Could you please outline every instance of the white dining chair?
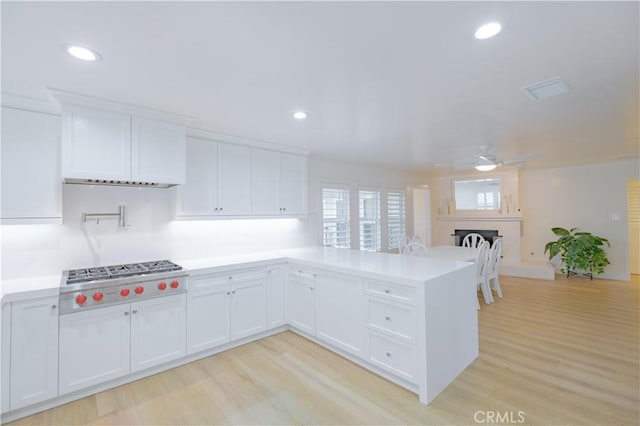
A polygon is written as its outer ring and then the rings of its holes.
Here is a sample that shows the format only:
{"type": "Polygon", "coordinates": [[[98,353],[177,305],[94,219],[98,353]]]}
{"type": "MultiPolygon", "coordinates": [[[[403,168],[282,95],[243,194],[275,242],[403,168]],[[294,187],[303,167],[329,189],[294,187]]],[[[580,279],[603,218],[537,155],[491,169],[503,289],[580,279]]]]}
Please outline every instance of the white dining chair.
{"type": "MultiPolygon", "coordinates": [[[[488,241],[484,241],[479,244],[475,260],[476,268],[476,284],[482,291],[484,300],[486,304],[490,304],[494,301],[487,280],[487,269],[489,257],[489,251],[490,249],[488,241]]],[[[480,305],[478,301],[478,309],[480,309],[480,305]]]]}
{"type": "Polygon", "coordinates": [[[408,244],[407,244],[405,248],[404,254],[406,255],[413,256],[426,256],[428,250],[426,246],[420,243],[416,242],[412,242],[408,244]]]}
{"type": "Polygon", "coordinates": [[[412,239],[410,237],[406,236],[405,236],[403,237],[402,237],[399,243],[399,253],[403,254],[405,251],[407,245],[412,242],[412,239]]]}
{"type": "Polygon", "coordinates": [[[468,233],[464,238],[462,242],[462,246],[465,247],[478,247],[480,243],[484,242],[485,240],[483,236],[477,233],[468,233]]]}
{"type": "Polygon", "coordinates": [[[489,288],[495,290],[499,298],[502,298],[502,292],[499,280],[499,270],[501,262],[501,258],[503,245],[501,238],[497,238],[493,240],[493,244],[490,250],[489,261],[487,269],[487,281],[489,285],[489,288]]]}

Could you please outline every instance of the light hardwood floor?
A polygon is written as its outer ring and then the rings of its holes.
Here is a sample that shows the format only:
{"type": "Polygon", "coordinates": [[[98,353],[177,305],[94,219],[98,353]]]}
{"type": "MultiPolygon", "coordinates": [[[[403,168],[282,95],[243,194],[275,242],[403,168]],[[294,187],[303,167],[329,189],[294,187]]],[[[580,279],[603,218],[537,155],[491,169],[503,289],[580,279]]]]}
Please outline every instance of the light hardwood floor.
{"type": "Polygon", "coordinates": [[[467,425],[486,420],[488,412],[498,412],[506,422],[524,420],[526,424],[585,425],[639,424],[639,281],[637,276],[630,282],[558,278],[554,281],[501,277],[504,298],[480,310],[480,357],[428,406],[419,403],[417,396],[290,332],[283,333],[20,420],[13,424],[61,425],[78,424],[460,424],[467,425]]]}

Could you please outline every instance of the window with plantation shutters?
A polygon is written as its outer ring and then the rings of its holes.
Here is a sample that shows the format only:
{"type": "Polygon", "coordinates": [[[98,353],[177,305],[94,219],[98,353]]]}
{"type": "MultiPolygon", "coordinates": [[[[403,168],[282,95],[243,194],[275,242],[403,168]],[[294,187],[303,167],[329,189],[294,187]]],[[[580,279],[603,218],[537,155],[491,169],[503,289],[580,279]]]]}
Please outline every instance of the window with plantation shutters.
{"type": "Polygon", "coordinates": [[[349,201],[350,195],[350,191],[346,189],[326,188],[322,188],[322,195],[323,223],[323,245],[329,247],[350,248],[350,206],[349,201]]]}
{"type": "Polygon", "coordinates": [[[360,249],[367,251],[381,251],[381,231],[380,198],[380,192],[376,191],[359,191],[359,233],[360,249]]]}
{"type": "Polygon", "coordinates": [[[389,191],[387,194],[387,208],[388,240],[388,249],[397,249],[400,247],[400,243],[406,234],[406,200],[404,192],[396,191],[389,191]]]}

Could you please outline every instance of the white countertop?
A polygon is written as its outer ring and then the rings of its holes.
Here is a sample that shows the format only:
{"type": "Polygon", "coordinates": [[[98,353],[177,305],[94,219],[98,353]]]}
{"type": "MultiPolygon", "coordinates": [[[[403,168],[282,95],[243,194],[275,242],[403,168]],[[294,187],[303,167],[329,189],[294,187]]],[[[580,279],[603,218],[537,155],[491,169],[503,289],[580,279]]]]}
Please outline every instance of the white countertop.
{"type": "Polygon", "coordinates": [[[57,296],[59,293],[59,289],[61,281],[61,274],[56,275],[42,276],[7,280],[3,280],[0,284],[1,301],[3,303],[36,298],[37,297],[57,296]]]}
{"type": "MultiPolygon", "coordinates": [[[[174,261],[194,274],[198,274],[242,266],[257,266],[290,261],[301,265],[326,269],[342,273],[354,273],[374,279],[386,279],[396,282],[412,284],[422,283],[436,277],[467,266],[470,263],[445,258],[419,257],[385,253],[368,252],[357,250],[320,247],[303,248],[262,252],[197,259],[184,259],[174,261]]],[[[61,275],[55,275],[7,280],[2,280],[0,289],[2,303],[20,300],[59,295],[61,275]]]]}
{"type": "Polygon", "coordinates": [[[202,273],[228,266],[234,266],[245,264],[273,263],[277,261],[287,261],[311,267],[323,268],[345,273],[353,272],[373,278],[389,278],[399,281],[415,283],[423,282],[469,265],[468,263],[451,259],[409,256],[387,253],[368,252],[357,250],[320,247],[304,248],[255,253],[244,255],[219,257],[207,259],[185,260],[175,262],[193,272],[202,273]]]}

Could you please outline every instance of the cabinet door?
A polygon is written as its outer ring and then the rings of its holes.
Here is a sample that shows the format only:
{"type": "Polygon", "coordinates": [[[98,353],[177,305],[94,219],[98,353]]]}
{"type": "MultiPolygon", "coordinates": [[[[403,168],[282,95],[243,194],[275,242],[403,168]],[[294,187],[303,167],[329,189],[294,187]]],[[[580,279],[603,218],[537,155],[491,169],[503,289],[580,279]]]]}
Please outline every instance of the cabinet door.
{"type": "Polygon", "coordinates": [[[234,340],[257,333],[266,329],[267,314],[266,309],[265,279],[233,284],[231,299],[231,339],[234,340]]]}
{"type": "Polygon", "coordinates": [[[230,286],[215,286],[202,290],[189,292],[187,310],[188,317],[187,330],[187,350],[189,354],[195,353],[227,343],[230,339],[230,286]]]}
{"type": "Polygon", "coordinates": [[[11,366],[10,381],[11,409],[13,410],[55,397],[58,393],[58,322],[57,297],[51,297],[21,302],[13,302],[11,310],[11,366]]]}
{"type": "Polygon", "coordinates": [[[1,215],[2,219],[17,219],[42,220],[61,219],[62,215],[61,199],[62,185],[60,165],[60,149],[61,122],[60,117],[2,107],[1,184],[1,215]]]}
{"type": "Polygon", "coordinates": [[[0,340],[1,340],[1,369],[0,373],[1,387],[0,393],[1,401],[1,412],[4,413],[10,410],[10,378],[11,342],[11,303],[2,304],[2,316],[0,340]]]}
{"type": "Polygon", "coordinates": [[[281,175],[280,180],[281,202],[281,206],[284,210],[284,214],[307,214],[307,158],[303,156],[283,153],[280,159],[280,165],[281,175]]]}
{"type": "Polygon", "coordinates": [[[137,302],[131,304],[131,371],[135,372],[186,356],[186,294],[172,296],[163,297],[137,302]]]}
{"type": "Polygon", "coordinates": [[[251,153],[250,148],[222,143],[218,145],[218,201],[217,206],[219,215],[249,215],[251,212],[251,153]]]}
{"type": "Polygon", "coordinates": [[[252,205],[252,213],[255,215],[276,215],[281,213],[280,188],[280,153],[273,151],[255,149],[251,149],[252,205]]]}
{"type": "Polygon", "coordinates": [[[294,327],[311,334],[315,334],[315,280],[300,278],[291,273],[287,278],[286,297],[286,304],[288,323],[294,327]]]}
{"type": "Polygon", "coordinates": [[[267,268],[267,276],[266,280],[267,294],[267,306],[268,318],[267,327],[272,328],[285,324],[285,302],[284,265],[275,265],[267,268]]]}
{"type": "Polygon", "coordinates": [[[217,206],[217,143],[193,138],[186,138],[186,183],[177,187],[177,216],[187,217],[192,216],[209,216],[217,214],[215,210],[217,206]]]}
{"type": "Polygon", "coordinates": [[[140,182],[152,182],[168,184],[184,184],[186,179],[185,174],[185,136],[186,129],[184,125],[134,117],[131,124],[131,154],[132,180],[140,182]]]}
{"type": "Polygon", "coordinates": [[[82,107],[70,106],[63,109],[62,142],[62,178],[122,180],[131,180],[131,117],[126,114],[105,111],[82,107]]]}
{"type": "Polygon", "coordinates": [[[130,325],[129,304],[89,310],[60,316],[60,332],[59,387],[61,395],[129,374],[130,346],[130,325]]]}
{"type": "Polygon", "coordinates": [[[317,336],[354,354],[360,354],[364,347],[365,326],[364,315],[364,298],[363,279],[359,277],[335,274],[322,271],[317,274],[316,283],[316,304],[317,308],[316,319],[316,328],[317,336]]]}

